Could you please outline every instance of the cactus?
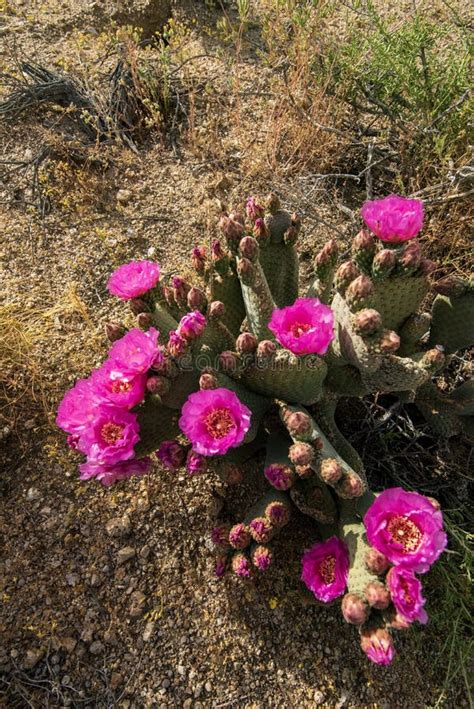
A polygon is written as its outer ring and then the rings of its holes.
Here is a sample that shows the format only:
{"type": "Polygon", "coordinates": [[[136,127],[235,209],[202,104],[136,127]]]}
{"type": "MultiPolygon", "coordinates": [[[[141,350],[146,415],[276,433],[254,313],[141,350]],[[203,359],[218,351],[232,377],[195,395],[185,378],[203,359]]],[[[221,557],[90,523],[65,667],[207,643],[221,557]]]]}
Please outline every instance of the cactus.
{"type": "MultiPolygon", "coordinates": [[[[372,660],[386,665],[394,654],[390,632],[409,624],[397,606],[399,585],[410,583],[418,600],[410,622],[425,618],[417,580],[370,541],[366,517],[378,504],[367,483],[363,461],[336,425],[340,398],[389,392],[414,402],[438,436],[474,433],[474,383],[466,382],[451,393],[437,389],[436,378],[456,351],[474,343],[474,287],[473,280],[451,277],[439,282],[431,311],[423,308],[434,264],[423,257],[416,236],[421,226],[422,204],[392,196],[363,206],[365,225],[353,241],[350,259],[338,265],[338,245],[332,240],[315,257],[315,273],[305,297],[298,297],[298,261],[295,246],[302,223],[298,216],[283,209],[276,195],[270,195],[264,207],[251,197],[243,210],[224,215],[219,225],[224,240],[213,242],[209,257],[202,246],[192,250],[192,266],[204,283],[192,286],[179,276],[160,281],[158,265],[145,261],[122,266],[109,280],[109,291],[128,301],[141,329],[126,330],[120,323],[108,323],[106,333],[113,345],[107,362],[87,380],[82,380],[66,396],[58,411],[58,425],[69,433],[68,444],[89,456],[81,467],[82,478],[96,477],[105,484],[148,470],[148,457],[153,451],[170,471],[184,464],[191,476],[207,470],[220,476],[229,488],[242,480],[246,460],[265,448],[262,480],[269,489],[241,518],[221,520],[212,531],[216,576],[232,573],[243,579],[268,570],[278,556],[278,535],[288,535],[290,517],[310,516],[326,541],[303,556],[303,579],[318,600],[326,603],[345,592],[341,607],[344,619],[360,628],[361,647],[372,660]],[[393,210],[388,220],[384,209],[393,210]]],[[[402,513],[389,519],[387,529],[408,546],[419,542],[416,525],[402,513]]],[[[444,532],[436,529],[436,542],[441,550],[444,532]]],[[[438,518],[433,502],[426,501],[435,522],[438,518]]]]}

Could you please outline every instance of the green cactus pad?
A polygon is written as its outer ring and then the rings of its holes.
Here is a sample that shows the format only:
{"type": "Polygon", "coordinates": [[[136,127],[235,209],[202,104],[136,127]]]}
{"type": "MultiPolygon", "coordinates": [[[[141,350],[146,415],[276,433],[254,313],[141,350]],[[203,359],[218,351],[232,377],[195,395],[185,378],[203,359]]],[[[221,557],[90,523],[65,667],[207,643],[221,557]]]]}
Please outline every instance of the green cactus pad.
{"type": "Polygon", "coordinates": [[[435,298],[432,309],[432,321],[429,340],[429,346],[442,345],[448,355],[457,350],[472,346],[474,342],[474,292],[469,291],[458,297],[439,295],[435,298]]]}
{"type": "Polygon", "coordinates": [[[375,308],[380,314],[385,328],[397,331],[409,316],[417,312],[429,289],[429,284],[426,276],[398,277],[393,276],[380,283],[375,283],[375,292],[372,298],[371,307],[375,308]]]}
{"type": "Polygon", "coordinates": [[[259,262],[258,260],[253,265],[255,273],[254,281],[252,285],[247,285],[241,282],[242,293],[246,311],[249,330],[259,339],[273,339],[273,335],[267,326],[275,306],[264,272],[259,262]]]}
{"type": "Polygon", "coordinates": [[[136,457],[142,457],[156,451],[159,447],[162,441],[175,438],[180,432],[178,425],[179,412],[162,405],[150,398],[137,409],[138,423],[140,427],[140,440],[135,449],[136,457]]]}
{"type": "Polygon", "coordinates": [[[172,380],[169,392],[161,397],[163,405],[170,408],[180,410],[190,394],[199,389],[199,382],[200,372],[194,367],[188,371],[181,371],[179,375],[172,380]]]}
{"type": "Polygon", "coordinates": [[[290,490],[291,499],[301,512],[324,524],[328,524],[337,521],[337,511],[335,503],[327,486],[316,476],[305,479],[298,479],[290,490]]]}
{"type": "Polygon", "coordinates": [[[264,395],[285,400],[289,402],[297,402],[307,405],[314,403],[321,397],[323,382],[327,372],[327,366],[324,361],[316,355],[307,355],[303,357],[298,357],[287,350],[282,349],[277,351],[276,355],[266,365],[255,363],[248,366],[242,374],[241,380],[250,388],[264,395]]]}
{"type": "Polygon", "coordinates": [[[153,322],[154,326],[158,329],[160,335],[159,339],[161,343],[167,343],[169,332],[172,330],[176,330],[178,326],[178,322],[168,311],[162,304],[156,304],[155,309],[152,314],[153,322]]]}
{"type": "Polygon", "coordinates": [[[427,382],[430,377],[430,373],[425,369],[410,358],[393,355],[386,355],[382,360],[381,364],[378,370],[369,374],[363,374],[363,380],[370,391],[374,392],[381,391],[385,392],[402,391],[413,391],[427,382]]]}
{"type": "Polygon", "coordinates": [[[228,327],[232,334],[238,335],[242,323],[246,314],[239,278],[231,269],[226,276],[222,277],[214,273],[210,284],[211,293],[211,299],[223,302],[225,306],[225,312],[222,319],[222,323],[228,327]]]}
{"type": "Polygon", "coordinates": [[[275,303],[277,307],[281,308],[291,304],[295,301],[298,296],[299,263],[296,250],[293,246],[288,246],[284,244],[276,244],[270,243],[261,249],[259,258],[275,303]]]}
{"type": "Polygon", "coordinates": [[[349,592],[358,594],[364,596],[364,592],[367,584],[373,581],[379,580],[377,575],[367,570],[365,563],[365,556],[370,547],[367,541],[364,524],[358,517],[350,503],[343,503],[340,520],[340,536],[348,547],[350,564],[347,586],[349,592]]]}

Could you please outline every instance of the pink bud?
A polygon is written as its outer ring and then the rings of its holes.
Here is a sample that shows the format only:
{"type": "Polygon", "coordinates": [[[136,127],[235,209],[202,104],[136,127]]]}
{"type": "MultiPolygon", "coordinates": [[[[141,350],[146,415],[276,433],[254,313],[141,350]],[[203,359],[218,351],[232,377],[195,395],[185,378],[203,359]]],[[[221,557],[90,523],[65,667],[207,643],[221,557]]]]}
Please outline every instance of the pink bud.
{"type": "Polygon", "coordinates": [[[223,316],[225,312],[225,308],[224,304],[220,301],[213,301],[209,304],[208,311],[208,315],[209,319],[214,320],[220,320],[223,316]]]}
{"type": "Polygon", "coordinates": [[[218,557],[215,562],[214,571],[215,576],[219,578],[223,576],[226,570],[228,560],[226,555],[225,555],[218,557]]]}
{"type": "Polygon", "coordinates": [[[362,480],[359,475],[352,471],[349,471],[344,475],[337,484],[336,489],[337,494],[344,499],[350,499],[360,497],[365,491],[365,487],[362,480]]]}
{"type": "Polygon", "coordinates": [[[217,547],[222,549],[226,549],[230,548],[230,544],[228,538],[231,526],[227,524],[221,524],[214,527],[211,531],[210,537],[213,544],[217,547]]]}
{"type": "Polygon", "coordinates": [[[354,316],[354,327],[360,334],[367,335],[373,334],[382,327],[382,319],[378,311],[374,309],[366,308],[357,312],[354,316]]]}
{"type": "Polygon", "coordinates": [[[361,647],[364,652],[371,661],[377,664],[384,665],[390,664],[394,656],[395,652],[393,641],[389,632],[382,628],[370,628],[361,630],[361,647]]]}
{"type": "Polygon", "coordinates": [[[189,284],[185,280],[180,277],[172,277],[172,285],[173,295],[175,300],[178,305],[185,307],[187,303],[187,296],[191,288],[189,284]]]}
{"type": "Polygon", "coordinates": [[[365,596],[370,606],[380,610],[386,609],[389,605],[391,601],[390,593],[385,584],[379,581],[373,581],[368,583],[365,589],[365,596]]]}
{"type": "Polygon", "coordinates": [[[250,544],[251,540],[251,535],[248,526],[243,523],[238,523],[231,528],[229,532],[229,542],[231,546],[235,549],[242,549],[246,547],[250,544]]]}
{"type": "Polygon", "coordinates": [[[234,372],[238,369],[240,362],[237,354],[231,351],[223,351],[219,356],[219,362],[220,366],[224,371],[229,372],[234,372]]]}
{"type": "Polygon", "coordinates": [[[336,272],[335,277],[335,282],[336,288],[340,291],[345,291],[349,284],[357,278],[360,274],[360,272],[354,261],[346,261],[340,265],[336,272]]]}
{"type": "Polygon", "coordinates": [[[343,616],[346,622],[357,625],[362,625],[367,620],[369,611],[366,601],[360,596],[354,593],[347,593],[343,598],[341,607],[343,616]]]}
{"type": "Polygon", "coordinates": [[[338,254],[338,246],[336,241],[333,239],[326,243],[317,255],[315,259],[315,263],[317,267],[325,266],[329,264],[333,264],[337,258],[338,254]]]}
{"type": "Polygon", "coordinates": [[[249,578],[252,573],[252,569],[250,563],[250,561],[246,555],[242,553],[238,553],[233,555],[231,566],[234,573],[238,576],[242,578],[249,578]]]}
{"type": "Polygon", "coordinates": [[[372,282],[370,278],[364,274],[362,274],[351,282],[348,287],[346,292],[346,296],[356,300],[363,300],[368,298],[373,295],[374,291],[374,287],[372,282]]]}
{"type": "Polygon", "coordinates": [[[257,338],[253,334],[249,332],[244,332],[237,337],[236,343],[236,347],[237,351],[241,353],[248,354],[255,352],[257,348],[258,342],[257,338]]]}
{"type": "Polygon", "coordinates": [[[327,458],[322,461],[320,469],[320,473],[322,478],[327,484],[332,486],[336,484],[341,478],[344,472],[341,466],[337,460],[332,458],[327,458]]]}
{"type": "Polygon", "coordinates": [[[129,301],[131,311],[133,314],[138,315],[141,313],[149,313],[149,307],[147,303],[143,300],[138,298],[134,298],[129,301]]]}
{"type": "Polygon", "coordinates": [[[251,261],[255,261],[258,257],[259,249],[256,239],[250,236],[246,236],[240,241],[239,248],[240,254],[245,258],[251,261]]]}
{"type": "Polygon", "coordinates": [[[314,460],[316,456],[315,450],[310,444],[302,442],[298,442],[289,447],[289,457],[291,461],[294,465],[301,466],[309,466],[314,460]]]}
{"type": "Polygon", "coordinates": [[[255,222],[253,229],[253,233],[255,238],[261,243],[263,243],[268,240],[269,236],[270,236],[264,220],[263,218],[258,218],[255,222]]]}
{"type": "Polygon", "coordinates": [[[211,252],[212,260],[214,261],[218,261],[226,257],[226,254],[223,249],[220,241],[218,240],[213,240],[211,248],[211,252]]]}
{"type": "Polygon", "coordinates": [[[367,251],[371,252],[375,250],[375,241],[372,235],[368,230],[362,229],[353,240],[353,245],[354,251],[367,251]]]}
{"type": "Polygon", "coordinates": [[[271,540],[275,533],[275,529],[270,520],[266,517],[260,516],[262,517],[257,517],[252,520],[249,525],[250,533],[255,542],[262,543],[266,543],[271,540]]]}
{"type": "Polygon", "coordinates": [[[212,374],[208,373],[202,373],[199,380],[199,385],[201,390],[214,389],[218,387],[218,382],[216,376],[212,374]]]}
{"type": "Polygon", "coordinates": [[[379,342],[379,347],[381,352],[386,354],[395,352],[399,349],[400,345],[400,337],[395,331],[391,330],[385,330],[382,335],[379,342]]]}
{"type": "Polygon", "coordinates": [[[291,435],[297,438],[300,437],[306,437],[311,433],[312,427],[311,418],[303,412],[289,412],[284,416],[284,421],[287,428],[291,435]]]}
{"type": "Polygon", "coordinates": [[[156,453],[158,458],[167,469],[175,470],[181,466],[184,461],[186,453],[185,449],[175,440],[171,440],[167,441],[163,441],[156,453]]]}
{"type": "Polygon", "coordinates": [[[437,346],[424,353],[420,363],[424,368],[434,372],[444,366],[446,359],[444,352],[444,348],[441,346],[437,346]]]}
{"type": "Polygon", "coordinates": [[[147,391],[153,394],[157,394],[162,396],[169,392],[171,386],[171,382],[167,378],[160,376],[152,376],[147,379],[146,386],[147,391]]]}
{"type": "Polygon", "coordinates": [[[280,201],[278,197],[275,193],[270,193],[267,197],[265,201],[267,209],[273,214],[280,209],[280,201]]]}
{"type": "Polygon", "coordinates": [[[207,299],[203,291],[196,287],[192,287],[189,292],[187,297],[187,301],[188,307],[194,310],[201,310],[205,308],[207,303],[207,299]]]}
{"type": "Polygon", "coordinates": [[[254,222],[259,218],[262,218],[264,214],[264,208],[256,202],[256,201],[253,197],[249,197],[246,204],[246,213],[249,219],[254,222]]]}
{"type": "Polygon", "coordinates": [[[153,318],[151,314],[143,312],[138,314],[137,319],[137,323],[140,328],[144,330],[148,330],[153,324],[153,318]]]}
{"type": "Polygon", "coordinates": [[[434,272],[438,268],[438,264],[434,261],[426,258],[421,258],[419,266],[419,272],[423,275],[427,276],[434,272]]]}
{"type": "Polygon", "coordinates": [[[367,570],[375,574],[380,575],[384,573],[389,567],[389,562],[387,558],[383,553],[379,551],[374,548],[370,548],[366,553],[364,559],[367,570]]]}
{"type": "Polygon", "coordinates": [[[108,322],[105,326],[106,335],[110,342],[113,342],[123,337],[126,332],[126,328],[122,324],[114,322],[108,322]]]}
{"type": "Polygon", "coordinates": [[[275,527],[283,527],[289,522],[291,515],[291,509],[289,504],[286,504],[278,500],[268,503],[265,509],[265,518],[266,516],[275,527]]]}
{"type": "Polygon", "coordinates": [[[405,269],[415,270],[419,266],[421,258],[421,252],[420,245],[418,241],[415,240],[408,243],[403,249],[402,253],[399,258],[399,264],[405,269]]]}
{"type": "Polygon", "coordinates": [[[207,465],[205,457],[191,450],[188,454],[186,462],[186,469],[189,475],[196,475],[200,473],[205,472],[207,465]]]}
{"type": "Polygon", "coordinates": [[[434,284],[433,289],[439,294],[451,297],[456,297],[465,293],[468,288],[468,281],[460,275],[452,275],[448,276],[434,284]]]}
{"type": "Polygon", "coordinates": [[[254,547],[251,553],[251,559],[254,566],[260,571],[266,571],[273,561],[273,554],[271,549],[268,545],[259,544],[254,547]]]}
{"type": "Polygon", "coordinates": [[[225,236],[229,244],[238,242],[244,234],[244,225],[240,221],[235,218],[237,216],[234,214],[230,214],[232,215],[222,217],[219,223],[219,227],[225,236]]]}
{"type": "Polygon", "coordinates": [[[264,359],[268,359],[274,356],[276,349],[276,345],[273,341],[269,340],[263,340],[258,344],[257,351],[257,357],[264,359]]]}
{"type": "Polygon", "coordinates": [[[242,282],[247,285],[251,285],[254,280],[255,276],[255,268],[250,260],[244,257],[241,257],[238,262],[237,269],[238,275],[242,282]]]}
{"type": "Polygon", "coordinates": [[[198,273],[202,273],[204,271],[206,262],[206,251],[204,247],[194,247],[191,254],[192,260],[192,266],[198,273]]]}

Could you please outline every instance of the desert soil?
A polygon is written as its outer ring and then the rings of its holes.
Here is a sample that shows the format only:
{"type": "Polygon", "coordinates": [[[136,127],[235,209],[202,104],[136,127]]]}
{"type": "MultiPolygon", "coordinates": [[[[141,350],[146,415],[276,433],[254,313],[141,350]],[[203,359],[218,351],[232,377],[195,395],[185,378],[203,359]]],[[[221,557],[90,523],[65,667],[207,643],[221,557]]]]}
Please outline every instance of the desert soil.
{"type": "MultiPolygon", "coordinates": [[[[299,558],[313,531],[290,529],[292,550],[282,541],[276,564],[266,577],[246,584],[235,578],[214,579],[207,532],[220,506],[225,487],[212,477],[193,479],[167,472],[157,464],[147,478],[119,484],[110,490],[77,480],[77,460],[54,427],[54,411],[65,389],[105,357],[107,343],[102,330],[107,319],[128,317],[104,287],[111,271],[126,259],[152,257],[167,271],[190,273],[189,251],[197,243],[208,243],[223,205],[239,203],[251,191],[277,190],[286,206],[305,215],[305,234],[300,245],[304,276],[309,270],[309,258],[326,239],[335,235],[344,243],[352,232],[351,220],[326,202],[308,198],[305,179],[249,175],[253,139],[261,141],[258,97],[249,94],[265,90],[267,73],[250,50],[230,67],[225,49],[206,27],[214,27],[219,12],[199,3],[180,4],[179,18],[189,29],[194,54],[212,55],[194,62],[198,75],[222,76],[221,82],[238,82],[244,104],[236,107],[241,133],[230,127],[217,150],[203,120],[192,140],[171,143],[148,136],[134,152],[125,148],[103,148],[108,164],[96,169],[60,163],[48,177],[52,210],[42,217],[29,203],[28,178],[12,199],[12,176],[2,182],[1,296],[28,328],[32,347],[18,376],[30,388],[15,408],[14,428],[3,444],[0,521],[2,538],[0,569],[0,668],[4,706],[191,707],[424,707],[438,696],[440,677],[432,669],[444,642],[427,628],[397,638],[399,654],[390,668],[375,667],[360,653],[355,629],[343,623],[338,608],[304,607],[297,599],[299,558]]],[[[94,27],[94,7],[101,3],[31,3],[18,1],[6,3],[3,68],[12,66],[14,50],[51,68],[66,63],[73,69],[99,55],[103,27],[94,27]],[[81,53],[75,51],[78,33],[83,35],[81,53]]],[[[27,160],[55,130],[58,112],[32,111],[2,128],[3,159],[27,160]]],[[[250,494],[252,472],[236,496],[250,494]]],[[[463,699],[454,690],[449,706],[463,706],[463,699]]]]}

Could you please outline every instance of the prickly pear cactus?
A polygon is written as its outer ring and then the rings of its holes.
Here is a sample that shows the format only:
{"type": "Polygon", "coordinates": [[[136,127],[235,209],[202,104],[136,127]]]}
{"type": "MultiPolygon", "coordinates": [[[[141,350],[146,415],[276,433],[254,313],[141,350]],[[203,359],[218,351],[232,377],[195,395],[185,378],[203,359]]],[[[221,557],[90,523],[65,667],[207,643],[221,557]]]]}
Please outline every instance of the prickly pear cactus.
{"type": "Polygon", "coordinates": [[[282,209],[277,197],[271,194],[264,207],[250,197],[244,210],[223,215],[219,225],[223,239],[214,241],[210,253],[200,246],[194,247],[191,260],[200,282],[193,286],[178,276],[161,279],[159,265],[149,261],[127,263],[110,276],[109,291],[129,303],[139,326],[128,331],[119,323],[109,323],[106,330],[112,346],[106,363],[66,394],[59,408],[57,422],[69,434],[68,445],[87,457],[80,467],[81,479],[96,478],[106,485],[149,471],[153,452],[170,471],[184,465],[191,476],[212,471],[232,486],[242,481],[246,461],[259,450],[266,451],[262,475],[269,489],[241,518],[218,520],[211,532],[217,576],[229,573],[244,579],[268,570],[278,552],[278,539],[292,515],[310,516],[319,527],[321,539],[302,558],[302,580],[317,602],[330,602],[341,595],[344,620],[359,627],[363,652],[374,662],[388,665],[394,654],[392,631],[407,628],[413,621],[427,622],[418,574],[426,572],[445,547],[446,539],[437,502],[394,487],[376,497],[368,488],[363,460],[337,427],[336,416],[340,398],[390,392],[414,402],[438,435],[472,434],[474,429],[474,384],[470,380],[452,392],[440,391],[435,380],[456,351],[474,343],[474,281],[451,277],[434,285],[437,295],[429,308],[430,277],[435,265],[423,256],[417,237],[423,223],[422,203],[393,196],[363,205],[364,227],[353,240],[350,258],[338,264],[338,246],[331,240],[316,255],[314,276],[306,293],[299,287],[297,247],[301,218],[282,209]]]}

